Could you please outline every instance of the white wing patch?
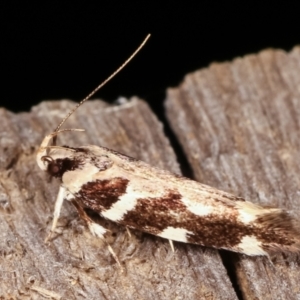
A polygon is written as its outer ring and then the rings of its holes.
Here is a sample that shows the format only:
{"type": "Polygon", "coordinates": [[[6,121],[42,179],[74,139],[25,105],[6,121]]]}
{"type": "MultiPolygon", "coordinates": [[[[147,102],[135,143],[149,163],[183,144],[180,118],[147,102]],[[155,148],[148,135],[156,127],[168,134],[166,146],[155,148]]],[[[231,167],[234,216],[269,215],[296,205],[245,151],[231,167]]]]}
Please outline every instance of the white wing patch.
{"type": "Polygon", "coordinates": [[[214,210],[213,207],[209,206],[206,204],[205,203],[193,202],[190,200],[183,197],[181,200],[186,206],[188,210],[198,216],[206,216],[212,214],[214,210]]]}
{"type": "Polygon", "coordinates": [[[280,210],[275,208],[268,209],[266,208],[263,209],[261,206],[251,203],[251,202],[244,201],[242,202],[236,202],[236,206],[238,210],[239,215],[238,217],[239,221],[240,221],[245,224],[248,224],[255,221],[259,216],[261,216],[265,215],[269,213],[276,213],[276,212],[280,213],[280,210]]]}
{"type": "Polygon", "coordinates": [[[184,242],[187,242],[187,234],[193,234],[193,233],[183,228],[178,228],[168,227],[161,232],[162,233],[156,234],[159,236],[168,239],[184,242]]]}
{"type": "Polygon", "coordinates": [[[115,221],[121,220],[125,214],[129,211],[134,210],[135,207],[139,198],[143,198],[145,195],[140,192],[135,190],[129,185],[127,188],[126,193],[120,197],[118,201],[113,204],[112,207],[105,211],[101,212],[101,215],[110,220],[115,221]]]}
{"type": "Polygon", "coordinates": [[[252,235],[253,236],[245,236],[240,240],[242,241],[238,244],[238,248],[240,248],[242,253],[249,255],[263,255],[268,256],[268,254],[266,251],[265,252],[261,246],[262,244],[256,237],[252,235]]]}

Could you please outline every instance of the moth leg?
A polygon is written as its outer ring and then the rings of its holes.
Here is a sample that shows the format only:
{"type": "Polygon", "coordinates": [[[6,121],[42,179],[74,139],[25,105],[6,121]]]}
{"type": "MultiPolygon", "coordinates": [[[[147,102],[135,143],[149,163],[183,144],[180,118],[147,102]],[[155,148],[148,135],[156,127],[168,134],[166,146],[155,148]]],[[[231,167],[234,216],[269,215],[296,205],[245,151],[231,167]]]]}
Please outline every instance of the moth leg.
{"type": "Polygon", "coordinates": [[[77,210],[80,216],[87,224],[89,229],[92,234],[93,235],[100,238],[101,239],[106,243],[109,251],[112,255],[115,260],[118,264],[121,269],[123,270],[119,260],[112,248],[103,236],[107,231],[104,227],[94,222],[87,214],[84,210],[82,206],[81,207],[75,199],[72,199],[71,201],[77,210]]]}
{"type": "Polygon", "coordinates": [[[131,234],[130,230],[126,225],[126,230],[129,237],[130,238],[131,238],[131,234]]]}
{"type": "Polygon", "coordinates": [[[55,229],[59,218],[62,205],[67,193],[65,188],[61,186],[60,186],[59,190],[55,204],[53,216],[52,226],[50,231],[46,238],[45,239],[45,243],[49,241],[50,240],[55,229]]]}
{"type": "Polygon", "coordinates": [[[173,241],[169,239],[169,243],[171,247],[172,251],[172,252],[176,252],[174,250],[174,246],[173,241]]]}
{"type": "Polygon", "coordinates": [[[98,237],[101,239],[105,240],[104,236],[103,236],[107,231],[104,227],[94,222],[87,214],[84,210],[82,206],[78,204],[78,202],[74,199],[71,200],[72,203],[75,207],[76,208],[79,215],[86,223],[87,224],[89,229],[92,234],[93,235],[98,237]]]}

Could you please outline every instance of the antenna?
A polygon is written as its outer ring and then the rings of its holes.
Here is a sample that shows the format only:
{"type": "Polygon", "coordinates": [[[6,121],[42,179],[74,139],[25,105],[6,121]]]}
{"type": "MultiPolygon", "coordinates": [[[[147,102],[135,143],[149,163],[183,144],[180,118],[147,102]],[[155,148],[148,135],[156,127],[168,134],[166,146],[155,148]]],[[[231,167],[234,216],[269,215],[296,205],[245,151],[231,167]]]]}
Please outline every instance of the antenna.
{"type": "Polygon", "coordinates": [[[118,73],[132,60],[145,44],[150,37],[150,35],[149,33],[140,45],[130,57],[115,71],[106,79],[100,84],[89,94],[74,107],[66,116],[60,123],[57,127],[54,132],[57,132],[66,121],[82,104],[88,100],[101,88],[108,82],[118,73]]]}

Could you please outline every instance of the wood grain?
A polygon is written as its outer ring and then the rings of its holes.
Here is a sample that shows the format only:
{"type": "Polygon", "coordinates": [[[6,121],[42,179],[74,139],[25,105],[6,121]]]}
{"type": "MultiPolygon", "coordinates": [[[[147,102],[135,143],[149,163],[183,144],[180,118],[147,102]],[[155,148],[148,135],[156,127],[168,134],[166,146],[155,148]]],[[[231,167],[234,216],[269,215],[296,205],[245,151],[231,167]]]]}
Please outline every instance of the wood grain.
{"type": "MultiPolygon", "coordinates": [[[[52,131],[63,117],[75,104],[69,101],[42,103],[32,108],[31,113],[14,114],[0,108],[0,120],[2,127],[0,135],[0,263],[1,267],[0,290],[0,299],[182,299],[238,299],[217,250],[175,243],[176,250],[174,254],[166,240],[137,232],[132,232],[131,239],[124,228],[95,217],[97,221],[111,230],[110,242],[124,268],[123,274],[106,247],[100,240],[92,236],[80,220],[71,204],[64,203],[59,224],[57,237],[50,243],[44,244],[51,222],[54,203],[58,189],[58,182],[47,177],[36,165],[35,153],[44,136],[52,131]]],[[[160,167],[179,173],[179,168],[172,148],[168,140],[164,135],[162,125],[143,101],[134,98],[121,106],[110,106],[100,101],[92,101],[85,104],[66,124],[66,128],[85,128],[85,133],[69,132],[59,136],[58,141],[61,145],[77,146],[91,144],[102,145],[143,160],[160,167]]]]}
{"type": "MultiPolygon", "coordinates": [[[[299,220],[300,196],[299,190],[300,182],[300,53],[300,48],[296,47],[289,53],[279,50],[265,50],[256,55],[249,55],[243,58],[237,58],[232,63],[212,64],[209,68],[200,70],[186,76],[179,88],[169,89],[167,93],[166,110],[169,122],[185,153],[196,179],[202,182],[245,198],[250,201],[268,206],[275,206],[291,210],[299,220]]],[[[299,257],[279,254],[273,258],[273,265],[265,258],[253,258],[235,254],[231,256],[230,264],[234,271],[243,299],[283,299],[300,299],[300,262],[299,257]]]]}

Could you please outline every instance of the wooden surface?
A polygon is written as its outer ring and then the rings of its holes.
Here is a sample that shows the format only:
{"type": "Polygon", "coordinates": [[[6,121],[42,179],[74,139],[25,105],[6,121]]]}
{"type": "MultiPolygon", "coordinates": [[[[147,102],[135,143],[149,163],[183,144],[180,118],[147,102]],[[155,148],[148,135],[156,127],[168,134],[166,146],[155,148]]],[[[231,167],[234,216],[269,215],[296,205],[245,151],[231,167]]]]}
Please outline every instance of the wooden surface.
{"type": "MultiPolygon", "coordinates": [[[[183,148],[196,179],[202,182],[245,198],[250,201],[268,206],[275,206],[293,211],[299,220],[300,214],[300,76],[300,48],[296,48],[288,54],[282,51],[267,50],[258,54],[236,59],[232,63],[214,64],[207,68],[186,76],[179,88],[169,89],[167,95],[166,108],[168,119],[183,148]]],[[[243,299],[300,299],[300,276],[299,257],[278,255],[273,259],[274,267],[264,258],[252,258],[235,254],[232,262],[243,299]]]]}
{"type": "MultiPolygon", "coordinates": [[[[51,224],[54,201],[58,190],[58,182],[49,179],[36,165],[35,153],[44,136],[52,131],[74,103],[66,101],[54,102],[44,102],[33,108],[30,113],[14,114],[0,108],[0,276],[0,299],[225,299],[300,299],[300,270],[298,257],[279,254],[273,258],[273,265],[265,258],[251,258],[236,254],[221,253],[223,261],[218,251],[198,246],[175,243],[175,254],[166,240],[133,231],[131,239],[122,227],[101,219],[97,220],[112,231],[109,240],[124,268],[123,274],[101,240],[93,237],[78,217],[71,204],[64,203],[57,236],[51,243],[45,245],[44,240],[51,224]]],[[[300,94],[300,49],[296,47],[289,55],[281,51],[267,51],[228,63],[216,64],[187,76],[178,88],[167,90],[166,112],[171,126],[180,142],[195,176],[199,181],[244,197],[248,200],[266,205],[274,205],[293,211],[299,219],[300,194],[299,190],[300,146],[299,132],[300,94]]],[[[162,126],[144,102],[135,98],[119,106],[111,106],[99,101],[87,102],[67,123],[65,128],[84,128],[86,133],[72,132],[59,136],[58,141],[61,145],[77,146],[91,144],[105,146],[143,160],[160,167],[180,173],[174,152],[163,132],[162,126]]]]}

